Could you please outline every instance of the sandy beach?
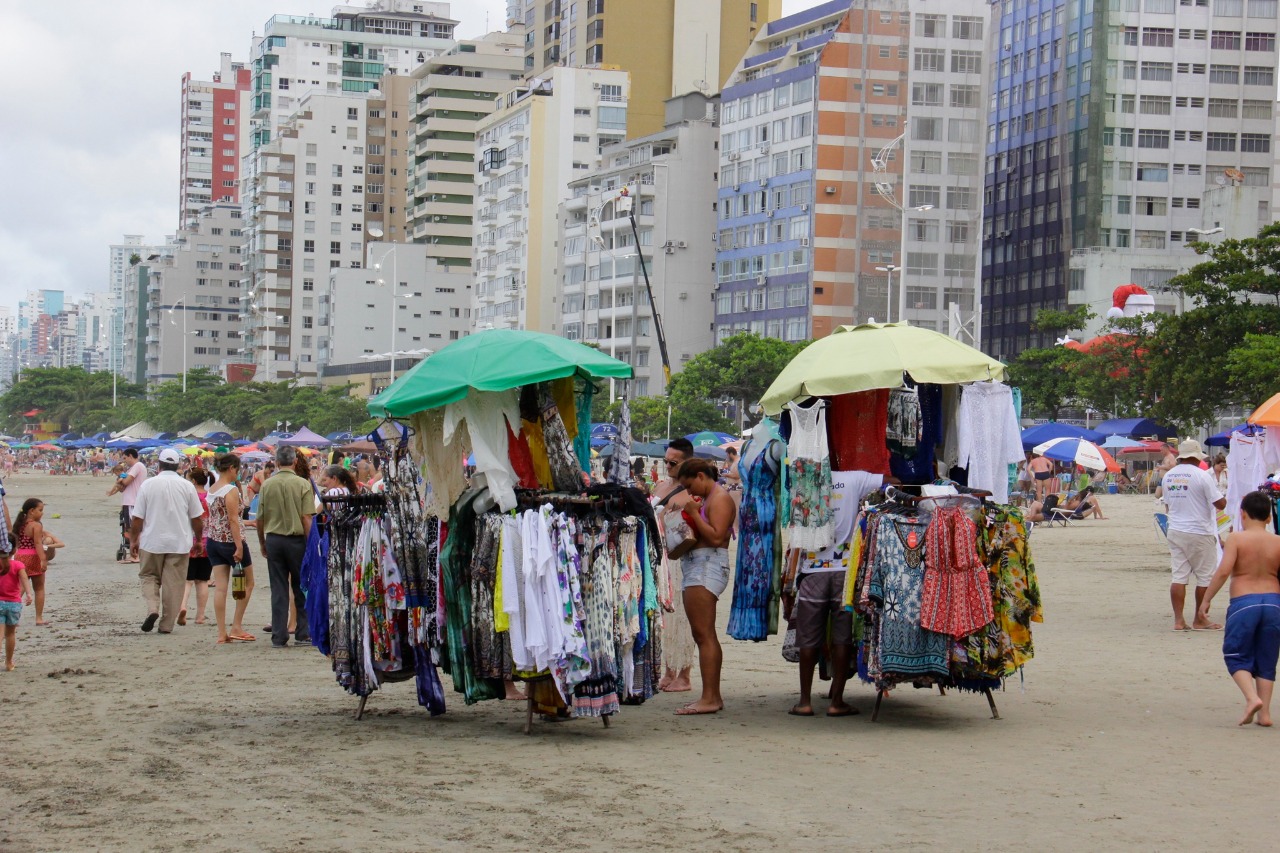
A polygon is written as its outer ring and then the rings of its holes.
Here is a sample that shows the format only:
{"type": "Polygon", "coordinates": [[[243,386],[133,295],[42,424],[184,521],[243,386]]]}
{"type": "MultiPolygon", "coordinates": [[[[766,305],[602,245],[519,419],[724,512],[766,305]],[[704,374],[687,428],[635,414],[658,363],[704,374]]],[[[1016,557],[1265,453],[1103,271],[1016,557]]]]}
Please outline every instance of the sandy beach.
{"type": "Polygon", "coordinates": [[[887,699],[879,723],[869,722],[874,692],[860,683],[848,691],[861,716],[839,719],[789,717],[796,689],[795,667],[781,660],[779,637],[760,644],[725,641],[724,713],[690,719],[671,715],[684,697],[667,695],[622,711],[608,730],[595,721],[539,724],[525,737],[523,705],[495,702],[467,707],[451,693],[449,713],[433,720],[416,702],[412,684],[391,685],[372,696],[363,722],[353,721],[357,700],[335,685],[327,660],[311,648],[273,649],[262,629],[269,612],[264,570],[246,624],[259,641],[215,647],[213,625],[178,627],[172,635],[142,634],[136,567],[115,565],[117,499],[104,497],[107,479],[20,474],[6,481],[11,508],[32,495],[47,501],[45,524],[68,543],[48,574],[48,628],[36,628],[33,609],[23,611],[16,672],[0,674],[0,706],[9,722],[0,827],[1,850],[478,850],[678,848],[713,850],[836,849],[960,850],[1192,848],[1250,838],[1270,848],[1280,731],[1236,727],[1241,701],[1221,662],[1221,632],[1170,632],[1167,548],[1154,535],[1151,498],[1103,496],[1107,519],[1036,531],[1032,537],[1047,621],[1035,631],[1036,659],[996,697],[1003,720],[992,720],[982,696],[901,689],[887,699]]]}

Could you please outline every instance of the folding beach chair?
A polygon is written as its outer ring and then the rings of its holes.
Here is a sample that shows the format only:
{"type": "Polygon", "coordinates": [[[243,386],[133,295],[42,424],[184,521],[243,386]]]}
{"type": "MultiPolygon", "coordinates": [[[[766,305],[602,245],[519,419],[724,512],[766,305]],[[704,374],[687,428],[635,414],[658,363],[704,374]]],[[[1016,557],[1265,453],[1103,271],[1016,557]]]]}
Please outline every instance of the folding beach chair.
{"type": "Polygon", "coordinates": [[[1088,499],[1093,493],[1093,487],[1086,487],[1076,496],[1081,500],[1075,510],[1070,510],[1056,506],[1051,510],[1046,507],[1043,511],[1046,517],[1050,519],[1051,523],[1055,522],[1060,523],[1064,526],[1068,526],[1073,521],[1082,520],[1092,509],[1092,505],[1088,503],[1088,499]]]}
{"type": "Polygon", "coordinates": [[[1167,513],[1159,512],[1155,512],[1153,518],[1156,534],[1156,540],[1158,543],[1162,541],[1167,541],[1168,517],[1167,513]]]}
{"type": "Polygon", "coordinates": [[[1041,513],[1044,518],[1044,524],[1051,526],[1056,523],[1067,526],[1067,522],[1060,517],[1059,513],[1063,511],[1058,509],[1059,494],[1051,494],[1046,496],[1041,509],[1041,513]]]}

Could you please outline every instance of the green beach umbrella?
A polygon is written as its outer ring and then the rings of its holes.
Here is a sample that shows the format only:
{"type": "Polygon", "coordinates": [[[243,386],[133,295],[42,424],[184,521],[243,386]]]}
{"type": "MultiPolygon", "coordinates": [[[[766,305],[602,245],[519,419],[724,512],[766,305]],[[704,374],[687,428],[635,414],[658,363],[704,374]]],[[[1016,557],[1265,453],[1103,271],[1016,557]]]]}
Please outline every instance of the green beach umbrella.
{"type": "Polygon", "coordinates": [[[595,349],[557,336],[519,330],[496,329],[479,332],[451,343],[413,367],[382,392],[368,401],[367,408],[371,415],[381,417],[403,417],[463,400],[470,391],[499,391],[576,375],[595,379],[606,378],[629,379],[633,375],[631,366],[595,349]]]}
{"type": "Polygon", "coordinates": [[[814,396],[830,396],[900,386],[905,372],[917,383],[952,384],[1004,378],[1005,365],[974,348],[943,334],[904,323],[869,323],[856,326],[841,326],[830,335],[809,345],[786,366],[761,398],[766,414],[777,415],[788,402],[814,396]]]}

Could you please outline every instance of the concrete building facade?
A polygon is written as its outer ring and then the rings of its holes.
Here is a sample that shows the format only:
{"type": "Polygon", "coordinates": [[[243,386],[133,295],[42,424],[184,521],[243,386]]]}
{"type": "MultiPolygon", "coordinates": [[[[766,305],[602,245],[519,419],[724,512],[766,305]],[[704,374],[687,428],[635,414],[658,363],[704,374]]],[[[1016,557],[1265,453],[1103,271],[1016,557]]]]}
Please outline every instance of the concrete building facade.
{"type": "Polygon", "coordinates": [[[462,41],[447,52],[429,60],[414,71],[409,99],[413,131],[407,175],[408,185],[403,204],[407,215],[406,233],[413,241],[429,245],[436,265],[447,271],[470,273],[472,261],[472,233],[475,211],[475,127],[497,108],[497,98],[519,84],[523,67],[523,30],[518,25],[514,32],[493,33],[476,40],[462,41]]]}
{"type": "Polygon", "coordinates": [[[220,69],[207,81],[195,80],[189,71],[182,77],[181,123],[180,128],[179,227],[191,227],[203,208],[214,202],[239,202],[239,162],[242,156],[243,126],[240,120],[243,96],[251,86],[251,71],[245,63],[233,61],[229,52],[220,56],[220,69]]]}
{"type": "Polygon", "coordinates": [[[238,204],[225,203],[205,207],[191,224],[195,227],[178,231],[157,259],[145,263],[145,286],[130,291],[134,301],[126,304],[126,312],[141,338],[142,365],[133,364],[137,382],[155,384],[181,378],[183,372],[202,368],[223,375],[227,363],[238,359],[241,346],[241,288],[240,284],[241,210],[238,204]]]}
{"type": "Polygon", "coordinates": [[[668,127],[658,133],[614,145],[603,150],[603,166],[569,183],[571,198],[560,205],[559,222],[558,306],[561,317],[552,330],[567,338],[592,344],[635,367],[635,380],[629,392],[634,396],[661,395],[667,390],[649,294],[637,258],[642,256],[665,337],[672,370],[677,373],[690,358],[712,346],[712,269],[716,246],[707,237],[716,224],[717,102],[696,92],[668,102],[668,127]],[[628,201],[635,216],[639,249],[626,207],[628,201]]]}
{"type": "Polygon", "coordinates": [[[624,71],[556,67],[535,86],[521,86],[502,96],[498,108],[477,125],[474,155],[479,166],[475,184],[476,214],[474,227],[473,328],[517,328],[549,332],[560,322],[555,307],[558,255],[555,245],[559,204],[571,196],[569,183],[593,170],[602,149],[623,140],[626,131],[628,76],[624,71]]]}
{"type": "Polygon", "coordinates": [[[979,258],[983,62],[986,6],[978,0],[963,0],[944,15],[921,0],[883,0],[856,6],[836,0],[767,24],[722,95],[716,315],[717,339],[745,331],[794,341],[825,336],[842,323],[906,319],[927,328],[948,331],[949,306],[972,319],[979,258]]]}
{"type": "Polygon", "coordinates": [[[692,91],[714,96],[721,88],[760,28],[780,15],[782,0],[540,0],[524,3],[525,71],[531,77],[541,77],[558,66],[611,68],[630,72],[632,81],[627,136],[633,138],[661,131],[665,123],[665,100],[692,91]]]}
{"type": "MultiPolygon", "coordinates": [[[[998,55],[993,53],[991,114],[988,122],[984,238],[984,334],[991,354],[1008,359],[1027,347],[1054,343],[1030,327],[1039,309],[1086,305],[1103,316],[1115,285],[1129,283],[1132,270],[1176,270],[1196,262],[1188,245],[1224,217],[1206,217],[1206,193],[1234,183],[1259,192],[1228,218],[1239,223],[1274,219],[1277,3],[1272,0],[1157,0],[1124,6],[1043,0],[1024,4],[999,3],[998,55]]],[[[1168,298],[1156,301],[1172,311],[1168,298]]]]}

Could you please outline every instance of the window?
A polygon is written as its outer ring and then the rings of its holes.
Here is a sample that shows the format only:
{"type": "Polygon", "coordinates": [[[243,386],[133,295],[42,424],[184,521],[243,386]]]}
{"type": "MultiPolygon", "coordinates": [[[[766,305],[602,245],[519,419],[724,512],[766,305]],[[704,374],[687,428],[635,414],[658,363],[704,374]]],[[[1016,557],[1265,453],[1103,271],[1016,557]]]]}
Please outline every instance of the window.
{"type": "Polygon", "coordinates": [[[982,73],[982,55],[980,51],[952,50],[952,56],[951,69],[952,73],[982,73]]]}
{"type": "Polygon", "coordinates": [[[950,86],[950,106],[964,108],[975,108],[979,106],[980,88],[975,85],[954,85],[950,86]]]}
{"type": "Polygon", "coordinates": [[[977,141],[979,126],[977,119],[963,119],[953,118],[948,121],[948,141],[960,143],[972,143],[977,141]]]}
{"type": "Polygon", "coordinates": [[[1274,52],[1276,46],[1274,33],[1259,33],[1251,32],[1246,34],[1245,41],[1245,50],[1251,51],[1274,52]]]}
{"type": "Polygon", "coordinates": [[[981,18],[974,17],[954,16],[952,23],[952,39],[979,40],[983,38],[983,22],[981,18]]]}
{"type": "Polygon", "coordinates": [[[1274,69],[1267,67],[1261,67],[1245,66],[1244,71],[1244,85],[1274,86],[1274,69]]]}
{"type": "MultiPolygon", "coordinates": [[[[1231,66],[1214,64],[1210,66],[1209,75],[1209,82],[1214,83],[1237,84],[1240,82],[1240,70],[1235,66],[1231,66]]],[[[1246,71],[1246,83],[1248,78],[1246,71]]]]}
{"type": "Polygon", "coordinates": [[[1168,168],[1167,164],[1152,163],[1139,163],[1137,169],[1137,180],[1151,182],[1168,182],[1168,168]]]}
{"type": "Polygon", "coordinates": [[[944,71],[945,55],[946,51],[942,49],[922,48],[916,48],[914,52],[914,70],[921,71],[940,72],[944,71]]]}
{"type": "Polygon", "coordinates": [[[1151,148],[1168,149],[1170,142],[1170,131],[1158,130],[1140,129],[1138,135],[1138,147],[1143,148],[1151,148]]]}
{"type": "Polygon", "coordinates": [[[916,14],[915,19],[915,36],[930,38],[940,38],[946,35],[945,28],[946,16],[935,14],[916,14]]]}
{"type": "Polygon", "coordinates": [[[911,156],[911,172],[918,174],[941,174],[942,152],[932,152],[912,151],[911,156]]]}
{"type": "Polygon", "coordinates": [[[1144,46],[1159,47],[1172,47],[1174,42],[1174,30],[1171,28],[1159,28],[1147,27],[1142,30],[1142,43],[1144,46]]]}
{"type": "Polygon", "coordinates": [[[1263,119],[1270,120],[1272,117],[1272,106],[1271,102],[1262,100],[1244,100],[1241,116],[1245,119],[1263,119]]]}
{"type": "Polygon", "coordinates": [[[1136,200],[1137,210],[1137,215],[1162,216],[1166,215],[1168,203],[1166,199],[1162,197],[1138,196],[1136,200]]]}
{"type": "Polygon", "coordinates": [[[330,254],[341,254],[341,241],[330,241],[330,254]]]}
{"type": "Polygon", "coordinates": [[[1234,99],[1209,98],[1208,103],[1208,116],[1212,118],[1236,118],[1238,113],[1238,102],[1234,99]]]}
{"type": "Polygon", "coordinates": [[[941,204],[941,187],[924,185],[912,185],[909,191],[909,207],[919,207],[930,205],[936,208],[941,204]]]}
{"type": "Polygon", "coordinates": [[[1140,113],[1150,115],[1170,115],[1172,107],[1172,98],[1168,96],[1142,95],[1140,98],[1140,113]]]}
{"type": "Polygon", "coordinates": [[[912,139],[920,141],[942,141],[942,119],[934,118],[914,117],[912,128],[912,139]]]}
{"type": "Polygon", "coordinates": [[[974,208],[975,194],[972,189],[963,187],[952,187],[947,189],[947,209],[952,210],[967,210],[974,208]]]}
{"type": "Polygon", "coordinates": [[[1233,50],[1239,50],[1241,46],[1241,35],[1239,32],[1225,31],[1218,31],[1216,30],[1211,33],[1210,42],[1210,47],[1214,49],[1233,50]]]}
{"type": "Polygon", "coordinates": [[[1172,63],[1164,62],[1143,62],[1141,68],[1142,72],[1141,79],[1151,81],[1171,81],[1173,76],[1173,68],[1172,63]]]}
{"type": "Polygon", "coordinates": [[[1237,134],[1229,132],[1214,132],[1212,131],[1207,133],[1207,142],[1206,147],[1208,151],[1235,152],[1237,147],[1237,134]]]}
{"type": "Polygon", "coordinates": [[[915,83],[912,88],[912,104],[920,106],[941,106],[943,102],[943,94],[944,86],[940,83],[915,83]]]}
{"type": "Polygon", "coordinates": [[[1240,151],[1244,153],[1269,153],[1271,149],[1271,136],[1268,134],[1242,133],[1240,137],[1240,151]]]}
{"type": "Polygon", "coordinates": [[[936,276],[938,272],[938,253],[907,252],[906,271],[909,276],[936,276]]]}

